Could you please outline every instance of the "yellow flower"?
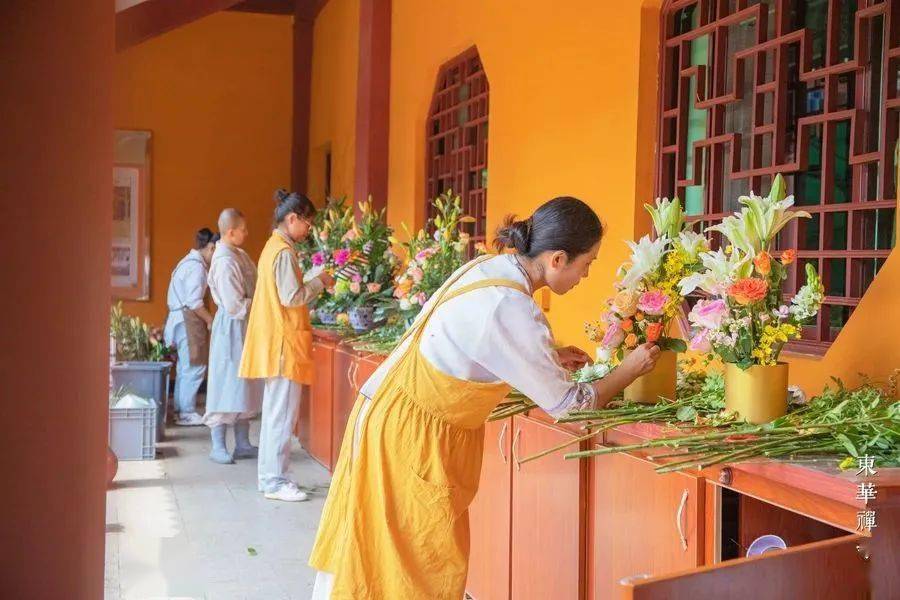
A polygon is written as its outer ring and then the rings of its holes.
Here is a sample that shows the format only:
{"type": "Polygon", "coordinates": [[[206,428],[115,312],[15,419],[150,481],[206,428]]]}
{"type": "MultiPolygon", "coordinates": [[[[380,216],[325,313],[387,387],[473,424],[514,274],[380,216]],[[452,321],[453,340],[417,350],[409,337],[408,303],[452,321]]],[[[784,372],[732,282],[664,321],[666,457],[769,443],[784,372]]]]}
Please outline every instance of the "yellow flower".
{"type": "Polygon", "coordinates": [[[612,299],[612,307],[617,314],[622,317],[630,317],[635,313],[640,295],[635,291],[631,290],[622,290],[612,299]]]}
{"type": "Polygon", "coordinates": [[[633,348],[637,345],[638,341],[637,336],[633,333],[631,333],[626,336],[624,342],[627,348],[633,348]]]}

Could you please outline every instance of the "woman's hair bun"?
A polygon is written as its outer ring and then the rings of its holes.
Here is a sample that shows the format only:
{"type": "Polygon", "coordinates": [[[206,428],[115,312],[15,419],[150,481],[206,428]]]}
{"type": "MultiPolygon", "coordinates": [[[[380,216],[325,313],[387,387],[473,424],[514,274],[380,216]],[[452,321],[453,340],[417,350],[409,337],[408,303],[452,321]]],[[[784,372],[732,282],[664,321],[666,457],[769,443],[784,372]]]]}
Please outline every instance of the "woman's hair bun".
{"type": "Polygon", "coordinates": [[[505,219],[503,225],[498,229],[495,243],[495,247],[499,250],[506,248],[514,248],[519,254],[528,255],[531,249],[532,222],[530,218],[523,221],[516,220],[514,215],[508,215],[505,219]]]}
{"type": "Polygon", "coordinates": [[[273,199],[277,205],[281,203],[293,194],[282,188],[280,188],[275,191],[273,195],[273,199]]]}
{"type": "Polygon", "coordinates": [[[564,196],[555,198],[543,204],[527,220],[517,221],[514,216],[508,216],[497,233],[495,244],[498,249],[507,248],[514,248],[519,254],[533,258],[547,251],[564,251],[571,259],[588,251],[600,241],[603,233],[603,228],[598,216],[587,204],[576,198],[564,196]]]}
{"type": "Polygon", "coordinates": [[[273,197],[276,203],[274,215],[274,220],[276,225],[282,222],[290,214],[295,214],[298,216],[312,219],[316,215],[316,210],[314,205],[306,195],[295,192],[289,192],[284,189],[279,189],[274,192],[273,197]]]}

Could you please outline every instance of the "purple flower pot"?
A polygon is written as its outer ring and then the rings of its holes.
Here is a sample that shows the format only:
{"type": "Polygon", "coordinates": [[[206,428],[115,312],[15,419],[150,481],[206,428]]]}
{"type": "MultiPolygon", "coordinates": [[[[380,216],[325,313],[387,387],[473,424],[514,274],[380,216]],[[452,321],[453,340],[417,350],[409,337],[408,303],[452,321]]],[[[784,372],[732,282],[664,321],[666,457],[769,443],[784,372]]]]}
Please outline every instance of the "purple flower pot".
{"type": "Polygon", "coordinates": [[[374,324],[374,308],[363,306],[350,309],[349,316],[350,323],[354,330],[359,331],[367,331],[373,328],[374,324]]]}
{"type": "Polygon", "coordinates": [[[335,313],[322,309],[317,309],[316,312],[317,317],[320,322],[325,325],[334,325],[337,321],[337,317],[335,313]]]}

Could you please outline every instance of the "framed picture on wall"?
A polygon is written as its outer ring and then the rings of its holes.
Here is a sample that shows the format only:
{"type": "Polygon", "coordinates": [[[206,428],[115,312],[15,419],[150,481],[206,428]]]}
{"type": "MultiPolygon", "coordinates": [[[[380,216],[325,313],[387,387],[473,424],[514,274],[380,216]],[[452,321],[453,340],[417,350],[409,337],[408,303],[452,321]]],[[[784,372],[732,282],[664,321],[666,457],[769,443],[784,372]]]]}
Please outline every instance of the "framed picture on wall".
{"type": "Polygon", "coordinates": [[[147,131],[117,130],[115,134],[115,161],[113,173],[112,238],[111,253],[111,283],[113,298],[146,301],[150,299],[149,286],[150,261],[149,206],[150,142],[151,134],[147,131]]]}

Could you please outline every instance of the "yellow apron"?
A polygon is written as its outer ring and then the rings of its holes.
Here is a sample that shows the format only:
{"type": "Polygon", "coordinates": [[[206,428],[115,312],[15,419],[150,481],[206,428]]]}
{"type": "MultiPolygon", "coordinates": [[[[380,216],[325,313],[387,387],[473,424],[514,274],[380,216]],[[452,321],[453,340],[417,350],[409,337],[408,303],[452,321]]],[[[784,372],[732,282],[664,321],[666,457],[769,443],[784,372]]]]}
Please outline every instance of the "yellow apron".
{"type": "Polygon", "coordinates": [[[447,291],[468,268],[450,282],[408,335],[413,339],[378,388],[362,424],[356,458],[353,451],[356,422],[365,399],[360,395],[350,417],[309,565],[315,569],[334,574],[332,600],[369,600],[462,599],[467,575],[469,551],[468,508],[476,492],[480,476],[485,421],[495,407],[511,389],[506,383],[483,383],[454,378],[437,370],[420,354],[420,338],[436,307],[469,291],[486,287],[508,287],[529,294],[523,286],[511,280],[487,279],[447,291]]]}

